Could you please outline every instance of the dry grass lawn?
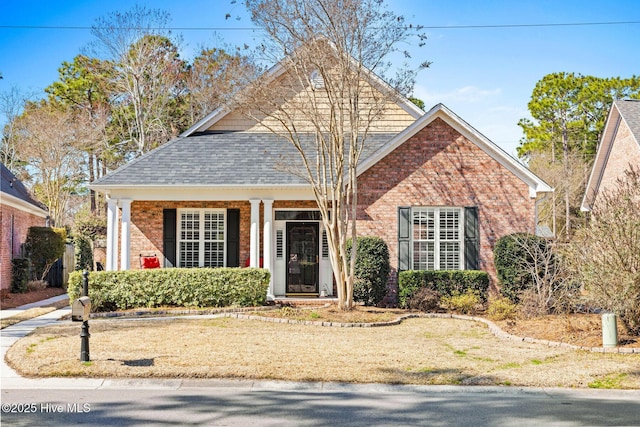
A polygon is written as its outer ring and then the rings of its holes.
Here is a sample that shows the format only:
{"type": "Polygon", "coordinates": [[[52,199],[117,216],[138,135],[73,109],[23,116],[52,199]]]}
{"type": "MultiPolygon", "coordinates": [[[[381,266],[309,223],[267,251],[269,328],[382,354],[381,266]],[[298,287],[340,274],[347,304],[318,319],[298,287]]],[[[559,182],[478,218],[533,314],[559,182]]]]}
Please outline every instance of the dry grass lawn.
{"type": "MultiPolygon", "coordinates": [[[[80,325],[68,323],[39,329],[10,348],[7,357],[8,363],[25,376],[238,378],[369,383],[499,385],[551,387],[583,387],[640,388],[640,355],[592,353],[530,343],[502,340],[493,336],[484,324],[456,319],[407,319],[397,326],[366,328],[344,328],[223,318],[150,320],[146,319],[95,319],[90,322],[91,363],[79,363],[80,325]]],[[[319,315],[309,314],[312,320],[319,315]]]]}

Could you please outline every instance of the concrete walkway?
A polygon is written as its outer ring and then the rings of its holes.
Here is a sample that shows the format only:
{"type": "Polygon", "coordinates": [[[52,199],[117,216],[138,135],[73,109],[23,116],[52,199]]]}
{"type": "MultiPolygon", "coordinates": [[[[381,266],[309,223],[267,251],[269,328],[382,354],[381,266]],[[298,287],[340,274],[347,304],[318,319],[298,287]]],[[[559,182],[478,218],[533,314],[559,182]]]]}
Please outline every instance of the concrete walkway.
{"type": "MultiPolygon", "coordinates": [[[[71,313],[70,307],[65,307],[32,319],[24,321],[0,330],[0,371],[1,385],[2,389],[18,388],[96,388],[104,381],[75,378],[54,378],[36,379],[24,378],[6,364],[5,357],[8,350],[15,342],[29,334],[37,328],[53,324],[63,317],[71,313]]],[[[54,297],[10,309],[0,311],[1,318],[8,318],[28,309],[46,306],[68,299],[68,295],[64,294],[54,297]]]]}
{"type": "Polygon", "coordinates": [[[68,300],[68,294],[63,294],[61,295],[55,296],[47,299],[35,302],[10,309],[6,309],[0,310],[0,319],[3,319],[14,316],[18,314],[23,311],[30,309],[39,307],[48,306],[61,301],[68,300]]]}

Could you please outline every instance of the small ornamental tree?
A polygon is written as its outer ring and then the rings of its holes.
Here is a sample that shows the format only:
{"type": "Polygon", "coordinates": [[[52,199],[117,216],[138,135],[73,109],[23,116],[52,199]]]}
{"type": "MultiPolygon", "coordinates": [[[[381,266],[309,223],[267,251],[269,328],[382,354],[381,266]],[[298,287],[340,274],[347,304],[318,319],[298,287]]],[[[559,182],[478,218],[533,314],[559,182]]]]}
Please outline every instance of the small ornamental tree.
{"type": "Polygon", "coordinates": [[[592,305],[598,308],[614,312],[630,334],[640,336],[640,167],[629,169],[622,178],[618,179],[616,186],[601,193],[596,200],[592,213],[592,219],[587,226],[577,231],[569,246],[569,253],[573,275],[581,282],[592,305]]]}
{"type": "MultiPolygon", "coordinates": [[[[378,237],[359,237],[357,240],[357,247],[355,265],[354,301],[361,302],[369,306],[374,306],[382,302],[387,292],[387,285],[390,269],[389,253],[388,248],[384,240],[378,237]]],[[[347,251],[350,252],[352,245],[352,240],[347,241],[347,251]]]]}
{"type": "Polygon", "coordinates": [[[36,280],[44,280],[53,264],[64,254],[66,235],[66,229],[56,229],[45,227],[29,227],[25,244],[28,256],[32,264],[32,271],[36,280]]]}

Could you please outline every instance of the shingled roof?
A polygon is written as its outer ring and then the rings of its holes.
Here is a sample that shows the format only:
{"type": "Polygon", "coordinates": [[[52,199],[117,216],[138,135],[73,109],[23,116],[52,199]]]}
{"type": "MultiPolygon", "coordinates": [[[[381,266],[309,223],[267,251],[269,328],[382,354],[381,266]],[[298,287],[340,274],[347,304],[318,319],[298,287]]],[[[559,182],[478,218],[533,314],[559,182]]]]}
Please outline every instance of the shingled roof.
{"type": "Polygon", "coordinates": [[[632,137],[638,145],[640,151],[640,100],[615,100],[611,106],[595,158],[591,173],[586,187],[581,206],[581,211],[591,211],[597,195],[600,189],[603,174],[607,166],[610,152],[614,143],[615,138],[618,131],[618,124],[622,119],[629,129],[632,137]]]}
{"type": "Polygon", "coordinates": [[[635,138],[640,145],[640,100],[617,100],[613,102],[619,111],[620,114],[627,124],[635,138]]]}
{"type": "MultiPolygon", "coordinates": [[[[211,187],[289,186],[306,185],[305,181],[291,172],[287,172],[286,168],[301,166],[300,156],[291,143],[278,136],[271,133],[239,132],[224,132],[222,133],[206,133],[177,138],[134,160],[96,181],[91,186],[95,188],[105,188],[123,186],[176,186],[211,187]]],[[[362,158],[368,157],[395,136],[397,133],[375,133],[369,135],[366,146],[362,154],[362,158]]],[[[314,135],[308,135],[310,142],[314,135]]]]}
{"type": "Polygon", "coordinates": [[[41,210],[46,210],[45,206],[33,198],[28,190],[21,181],[16,178],[15,176],[4,164],[0,163],[0,172],[1,176],[0,189],[4,195],[8,195],[25,203],[32,205],[41,210]]]}

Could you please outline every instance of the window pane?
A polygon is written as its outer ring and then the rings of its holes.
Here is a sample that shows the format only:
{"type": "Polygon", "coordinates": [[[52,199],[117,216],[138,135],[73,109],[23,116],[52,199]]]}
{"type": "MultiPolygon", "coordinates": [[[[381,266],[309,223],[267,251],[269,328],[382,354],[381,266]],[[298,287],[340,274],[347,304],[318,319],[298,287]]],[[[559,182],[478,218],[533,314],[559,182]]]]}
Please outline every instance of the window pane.
{"type": "Polygon", "coordinates": [[[224,267],[224,244],[221,242],[205,242],[204,247],[204,267],[224,267]]]}
{"type": "Polygon", "coordinates": [[[416,209],[413,213],[413,240],[434,240],[435,234],[435,211],[431,209],[416,209]]]}
{"type": "Polygon", "coordinates": [[[456,270],[460,268],[460,246],[458,242],[440,242],[440,262],[439,268],[442,270],[456,270]]]}
{"type": "Polygon", "coordinates": [[[434,249],[434,242],[414,242],[413,247],[413,270],[433,270],[435,266],[434,265],[435,256],[434,249]]]}
{"type": "Polygon", "coordinates": [[[279,259],[283,259],[284,243],[283,238],[284,240],[284,232],[282,229],[278,229],[277,231],[276,229],[276,258],[279,259]]]}
{"type": "Polygon", "coordinates": [[[318,221],[322,220],[320,211],[316,211],[312,210],[308,211],[282,210],[275,210],[275,221],[282,221],[286,220],[291,221],[295,220],[304,221],[318,221]]]}
{"type": "Polygon", "coordinates": [[[179,267],[198,267],[199,263],[199,246],[198,242],[180,242],[180,254],[179,267]]]}
{"type": "Polygon", "coordinates": [[[460,211],[457,209],[440,209],[439,225],[440,229],[439,236],[440,240],[459,240],[459,215],[460,211]]]}
{"type": "Polygon", "coordinates": [[[327,235],[326,231],[323,230],[322,235],[322,259],[328,259],[329,257],[329,249],[327,235]]]}
{"type": "Polygon", "coordinates": [[[199,240],[199,228],[200,216],[199,212],[181,212],[181,222],[180,227],[181,231],[180,238],[182,240],[199,240]]]}

